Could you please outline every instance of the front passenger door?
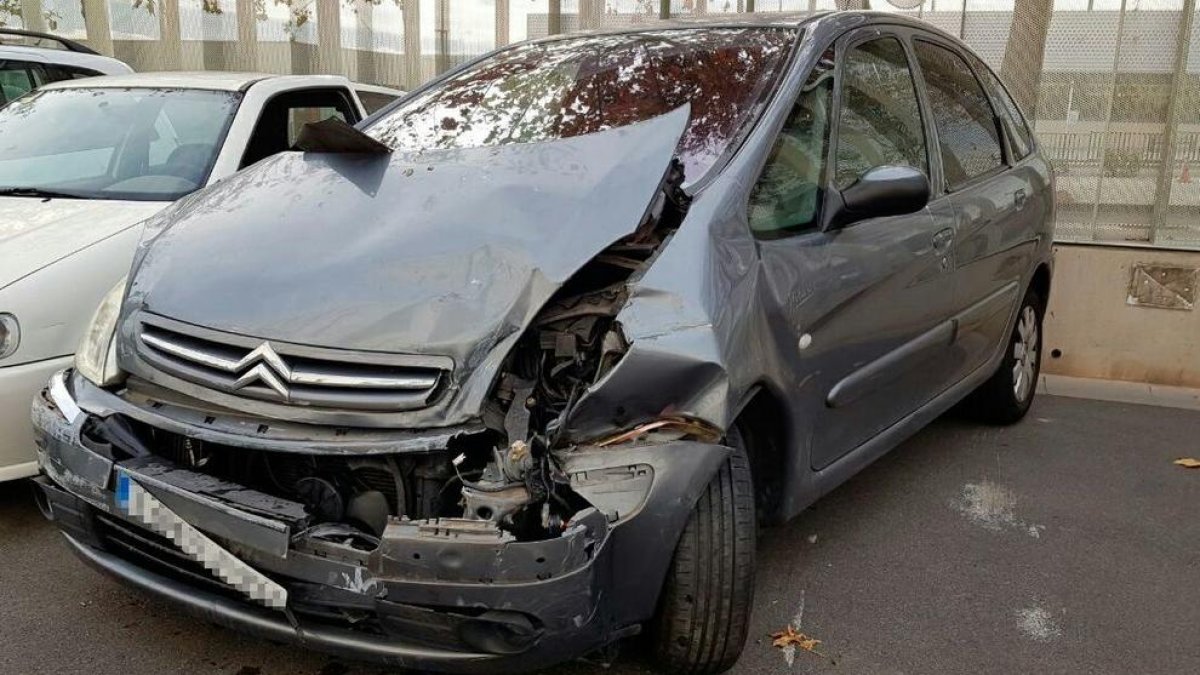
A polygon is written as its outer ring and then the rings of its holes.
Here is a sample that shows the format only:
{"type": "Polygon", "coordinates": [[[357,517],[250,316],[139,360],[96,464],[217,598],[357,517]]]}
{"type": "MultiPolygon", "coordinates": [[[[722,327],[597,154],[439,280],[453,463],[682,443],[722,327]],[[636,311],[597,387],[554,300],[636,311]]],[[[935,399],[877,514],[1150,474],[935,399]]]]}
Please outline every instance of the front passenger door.
{"type": "MultiPolygon", "coordinates": [[[[812,337],[828,350],[817,376],[828,393],[815,430],[812,468],[821,469],[874,437],[932,399],[947,386],[947,373],[940,362],[953,337],[948,320],[954,297],[947,224],[925,209],[913,214],[860,221],[833,232],[827,245],[828,271],[833,287],[829,294],[838,303],[812,337]]],[[[930,175],[930,159],[912,69],[902,40],[875,29],[865,29],[866,39],[853,34],[842,59],[838,119],[834,140],[833,183],[839,191],[847,188],[873,167],[898,164],[913,166],[930,175]]]]}
{"type": "MultiPolygon", "coordinates": [[[[948,317],[953,303],[952,266],[949,262],[949,241],[938,243],[947,225],[927,208],[912,214],[861,220],[837,229],[802,229],[809,218],[783,219],[781,215],[809,215],[814,208],[828,209],[829,199],[815,207],[809,190],[798,189],[815,180],[824,193],[847,188],[873,167],[902,164],[930,173],[926,135],[906,46],[886,30],[868,28],[852,33],[837,42],[837,73],[832,116],[825,113],[824,79],[812,76],[762,173],[750,203],[750,226],[762,241],[759,249],[776,298],[804,298],[781,308],[796,331],[803,378],[822,398],[812,411],[811,465],[820,471],[922,406],[947,386],[947,373],[940,360],[953,337],[948,317]],[[807,139],[825,131],[831,125],[828,149],[807,139]],[[827,169],[817,176],[810,168],[816,160],[827,169]]],[[[810,219],[819,224],[828,213],[810,219]]]]}

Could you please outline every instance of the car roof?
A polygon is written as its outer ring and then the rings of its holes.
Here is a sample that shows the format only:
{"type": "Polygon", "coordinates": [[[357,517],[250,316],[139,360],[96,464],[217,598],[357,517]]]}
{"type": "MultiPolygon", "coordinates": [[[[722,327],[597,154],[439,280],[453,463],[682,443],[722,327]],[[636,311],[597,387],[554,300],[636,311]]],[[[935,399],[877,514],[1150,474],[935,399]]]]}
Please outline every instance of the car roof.
{"type": "Polygon", "coordinates": [[[757,27],[798,28],[810,24],[823,24],[828,20],[841,24],[858,20],[864,24],[898,24],[921,29],[948,39],[965,46],[961,40],[930,23],[907,15],[893,12],[869,10],[823,10],[807,12],[712,14],[682,16],[630,26],[557,34],[528,41],[533,42],[546,42],[560,39],[593,35],[618,34],[633,34],[678,29],[750,28],[757,27]]]}
{"type": "Polygon", "coordinates": [[[222,91],[244,91],[260,81],[270,80],[274,83],[286,84],[290,81],[311,86],[325,84],[350,85],[349,80],[341,76],[327,75],[276,75],[264,73],[207,71],[170,71],[166,72],[150,72],[98,77],[56,82],[43,86],[42,90],[88,88],[150,88],[195,89],[222,91]]]}
{"type": "Polygon", "coordinates": [[[72,51],[61,49],[0,43],[0,59],[76,67],[94,71],[107,75],[115,75],[131,73],[132,69],[122,61],[103,55],[72,51]]]}

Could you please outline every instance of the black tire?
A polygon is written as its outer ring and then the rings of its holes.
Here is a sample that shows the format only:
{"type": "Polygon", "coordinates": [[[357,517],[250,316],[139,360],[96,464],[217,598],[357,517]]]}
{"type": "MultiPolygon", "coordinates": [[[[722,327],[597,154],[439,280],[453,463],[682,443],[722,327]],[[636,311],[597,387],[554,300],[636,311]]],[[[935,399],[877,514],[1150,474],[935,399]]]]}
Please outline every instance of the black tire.
{"type": "Polygon", "coordinates": [[[1006,344],[1004,356],[996,372],[964,401],[966,411],[975,419],[992,424],[1006,425],[1015,423],[1025,416],[1035,396],[1040,370],[1042,347],[1044,304],[1037,292],[1030,288],[1026,294],[1017,315],[1013,330],[1006,344]],[[1020,354],[1028,352],[1030,324],[1033,332],[1032,338],[1033,354],[1028,361],[1022,360],[1020,354]],[[1018,386],[1023,379],[1024,386],[1018,386]]]}
{"type": "Polygon", "coordinates": [[[675,675],[719,673],[729,669],[738,659],[746,642],[754,589],[756,532],[755,499],[749,458],[738,434],[732,432],[729,441],[736,451],[722,466],[694,507],[677,546],[665,583],[652,638],[657,662],[662,669],[675,675]]]}

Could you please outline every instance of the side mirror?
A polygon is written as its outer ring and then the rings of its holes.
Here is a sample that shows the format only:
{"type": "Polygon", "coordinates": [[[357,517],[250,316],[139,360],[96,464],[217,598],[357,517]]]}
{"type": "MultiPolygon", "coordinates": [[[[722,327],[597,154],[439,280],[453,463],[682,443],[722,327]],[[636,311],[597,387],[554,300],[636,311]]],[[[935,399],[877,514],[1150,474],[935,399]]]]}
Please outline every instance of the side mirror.
{"type": "Polygon", "coordinates": [[[909,166],[887,165],[870,169],[854,183],[840,192],[840,205],[833,209],[828,228],[838,228],[866,219],[907,214],[917,212],[925,207],[930,197],[930,187],[927,177],[919,170],[909,166]]]}

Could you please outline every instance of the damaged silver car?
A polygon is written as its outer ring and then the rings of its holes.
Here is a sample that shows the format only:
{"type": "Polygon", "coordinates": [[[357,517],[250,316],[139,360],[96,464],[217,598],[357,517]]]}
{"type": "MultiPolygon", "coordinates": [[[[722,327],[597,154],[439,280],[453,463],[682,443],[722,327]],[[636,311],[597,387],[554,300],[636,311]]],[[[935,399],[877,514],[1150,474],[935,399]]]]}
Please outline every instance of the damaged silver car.
{"type": "Polygon", "coordinates": [[[307,126],[296,151],[276,156],[183,200],[151,221],[130,275],[101,305],[73,369],[57,374],[33,405],[45,506],[75,552],[93,566],[213,621],[268,638],[398,666],[461,672],[528,670],[611,649],[621,638],[647,632],[663,666],[692,673],[724,671],[742,652],[752,600],[757,527],[786,520],[956,403],[996,422],[1016,422],[1031,404],[1040,361],[1040,325],[1050,280],[1053,179],[1017,107],[991,71],[958,41],[916,21],[888,14],[832,13],[787,23],[662,25],[635,31],[554,38],[503,49],[452,72],[352,128],[330,122],[307,126]]]}

